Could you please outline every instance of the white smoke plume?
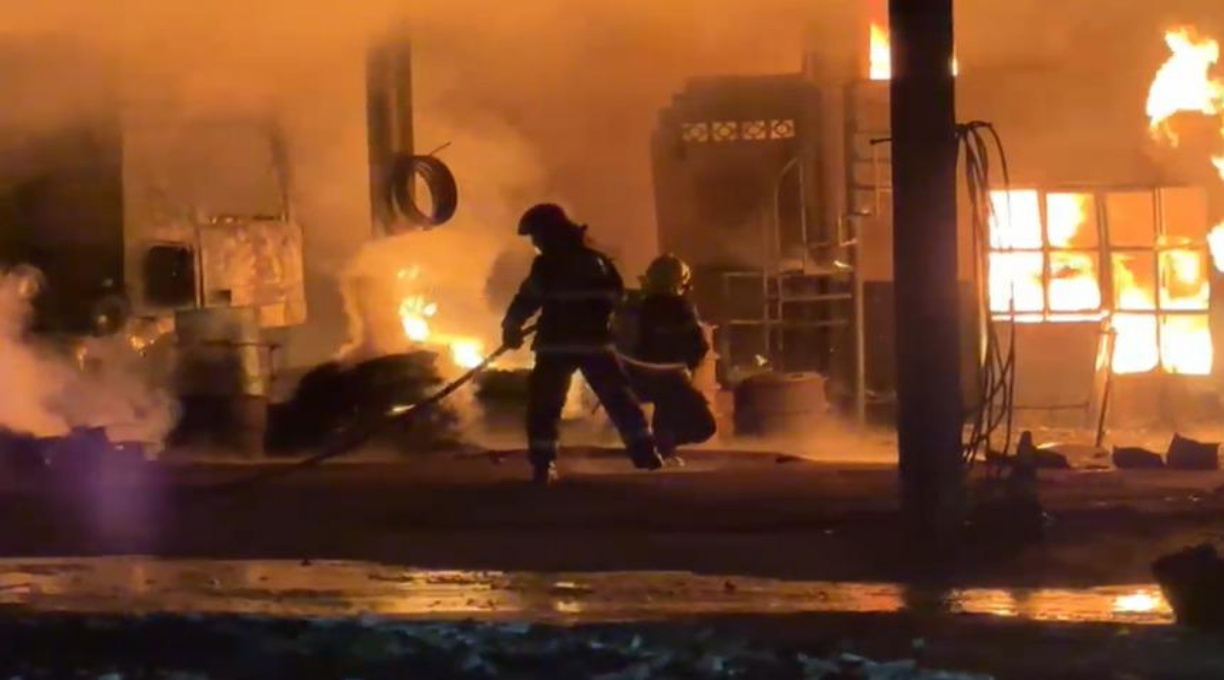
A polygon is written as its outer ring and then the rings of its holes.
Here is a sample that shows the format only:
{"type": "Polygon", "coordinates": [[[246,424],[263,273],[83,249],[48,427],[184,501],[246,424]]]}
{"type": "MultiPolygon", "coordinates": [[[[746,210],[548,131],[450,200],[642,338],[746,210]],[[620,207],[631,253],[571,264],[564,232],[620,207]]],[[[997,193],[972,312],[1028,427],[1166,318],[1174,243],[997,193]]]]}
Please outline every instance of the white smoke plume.
{"type": "Polygon", "coordinates": [[[0,375],[5,375],[6,387],[0,394],[0,428],[40,437],[61,436],[78,427],[105,427],[113,441],[138,441],[156,445],[162,443],[175,423],[177,406],[170,394],[160,386],[152,358],[137,351],[123,333],[106,338],[93,338],[78,346],[74,352],[37,339],[29,333],[33,304],[41,285],[41,274],[30,267],[17,267],[0,273],[0,375]]]}
{"type": "Polygon", "coordinates": [[[532,254],[530,246],[516,234],[517,219],[523,210],[546,193],[539,161],[519,133],[495,119],[469,120],[427,116],[417,135],[438,144],[449,143],[442,156],[461,181],[461,208],[454,220],[441,228],[386,238],[367,244],[341,275],[349,314],[349,344],[341,355],[373,356],[405,350],[404,332],[396,312],[404,295],[420,295],[438,310],[429,320],[431,333],[474,339],[486,353],[500,344],[500,314],[527,270],[532,254]],[[502,272],[493,282],[491,272],[502,272]]]}

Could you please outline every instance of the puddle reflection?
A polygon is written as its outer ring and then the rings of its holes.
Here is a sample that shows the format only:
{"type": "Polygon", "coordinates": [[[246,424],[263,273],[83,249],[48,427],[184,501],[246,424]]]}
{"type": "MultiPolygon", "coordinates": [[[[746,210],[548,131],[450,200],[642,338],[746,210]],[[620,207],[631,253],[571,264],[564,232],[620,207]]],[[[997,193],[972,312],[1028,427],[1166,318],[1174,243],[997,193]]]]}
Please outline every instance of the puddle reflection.
{"type": "Polygon", "coordinates": [[[398,618],[521,620],[548,622],[608,622],[709,614],[845,612],[850,613],[887,613],[908,611],[921,615],[969,614],[1037,621],[1168,624],[1173,617],[1156,585],[1086,589],[957,589],[933,591],[888,584],[811,582],[714,577],[668,572],[560,574],[408,570],[385,565],[346,562],[214,561],[101,558],[76,560],[0,561],[0,604],[42,611],[161,613],[233,613],[290,616],[353,616],[368,614],[398,618]]]}

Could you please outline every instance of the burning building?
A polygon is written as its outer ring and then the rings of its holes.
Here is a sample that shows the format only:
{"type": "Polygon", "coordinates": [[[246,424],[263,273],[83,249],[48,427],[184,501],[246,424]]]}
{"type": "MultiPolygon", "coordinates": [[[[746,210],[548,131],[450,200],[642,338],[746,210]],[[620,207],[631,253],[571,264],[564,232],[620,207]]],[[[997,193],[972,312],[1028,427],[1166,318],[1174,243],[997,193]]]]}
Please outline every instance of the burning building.
{"type": "MultiPolygon", "coordinates": [[[[678,12],[602,6],[591,11],[624,18],[560,31],[549,11],[477,30],[461,9],[441,20],[441,3],[420,3],[416,35],[435,42],[425,73],[449,72],[440,96],[478,135],[431,134],[425,147],[455,142],[453,152],[479,159],[458,171],[466,191],[487,180],[487,200],[471,201],[458,216],[487,226],[486,230],[401,233],[407,225],[433,227],[455,198],[444,196],[422,215],[413,201],[411,176],[438,179],[434,166],[401,162],[416,150],[409,51],[400,39],[369,53],[370,24],[313,55],[270,66],[249,43],[241,51],[263,71],[257,85],[243,77],[248,65],[202,37],[193,61],[180,59],[185,40],[153,40],[141,59],[85,40],[10,40],[0,55],[0,77],[30,113],[73,112],[18,138],[3,169],[3,259],[35,263],[49,278],[37,318],[39,331],[78,335],[96,330],[98,319],[171,319],[200,353],[197,392],[217,393],[214,354],[221,353],[234,376],[254,378],[234,389],[255,411],[289,377],[346,349],[354,359],[427,347],[451,370],[475,364],[496,342],[496,313],[487,303],[515,285],[531,254],[509,252],[510,227],[523,207],[544,198],[566,201],[622,259],[627,276],[660,250],[673,250],[695,265],[698,305],[716,325],[724,384],[765,369],[818,373],[831,381],[833,401],[860,415],[888,411],[894,380],[893,285],[888,101],[889,33],[882,2],[772,3],[773,13],[732,2],[717,30],[678,12]],[[799,16],[816,35],[801,68],[783,73],[775,54],[793,46],[778,38],[799,16]],[[375,265],[354,256],[379,235],[413,242],[375,265]],[[611,45],[657,63],[652,72],[604,58],[611,45]],[[506,47],[538,37],[538,59],[511,58],[506,47]],[[658,239],[649,237],[652,178],[658,239]]],[[[987,327],[1017,339],[1018,407],[1048,421],[1092,422],[1111,391],[1116,419],[1181,412],[1216,392],[1213,235],[1220,212],[1215,146],[1190,164],[1186,150],[1219,144],[1218,50],[1207,36],[1144,17],[1125,35],[1152,45],[1138,57],[1104,39],[1091,60],[1033,50],[1031,59],[990,58],[999,36],[982,29],[1012,10],[1001,3],[964,3],[964,36],[953,62],[962,120],[991,120],[1007,143],[1010,183],[994,168],[989,225],[960,224],[964,363],[971,378],[987,327]]],[[[1043,22],[1045,5],[1019,2],[1043,22]]],[[[287,29],[277,45],[303,38],[287,29]]]]}
{"type": "MultiPolygon", "coordinates": [[[[990,121],[1003,138],[1007,164],[991,168],[988,221],[976,225],[968,192],[963,190],[959,231],[963,362],[968,403],[979,400],[976,377],[988,335],[1016,348],[1015,409],[1021,422],[1090,430],[1102,422],[1130,428],[1189,427],[1219,415],[1218,347],[1222,346],[1213,287],[1220,275],[1211,253],[1219,247],[1220,184],[1209,162],[1221,169],[1219,128],[1224,78],[1217,42],[1189,28],[1170,26],[1163,39],[1168,52],[1152,61],[1120,59],[1109,74],[1093,73],[1101,59],[1082,64],[1040,57],[975,64],[964,51],[949,65],[957,80],[957,105],[960,119],[990,121]],[[1174,163],[1166,149],[1178,146],[1202,150],[1196,161],[1174,163]]],[[[817,371],[830,379],[845,406],[863,417],[888,411],[893,384],[894,332],[889,101],[890,45],[884,2],[859,12],[854,73],[827,50],[812,55],[803,72],[783,76],[694,79],[660,115],[653,145],[661,248],[692,259],[704,279],[703,308],[718,325],[725,377],[766,362],[783,371],[817,371]]],[[[1147,27],[1152,46],[1161,47],[1163,26],[1147,27]]]]}

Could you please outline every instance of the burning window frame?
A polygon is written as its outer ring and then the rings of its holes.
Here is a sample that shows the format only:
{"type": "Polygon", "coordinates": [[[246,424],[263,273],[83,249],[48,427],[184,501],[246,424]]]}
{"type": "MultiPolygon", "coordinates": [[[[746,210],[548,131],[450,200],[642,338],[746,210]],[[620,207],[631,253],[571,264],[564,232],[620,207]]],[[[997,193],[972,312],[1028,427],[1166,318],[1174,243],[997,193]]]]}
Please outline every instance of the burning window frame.
{"type": "Polygon", "coordinates": [[[1022,187],[1005,190],[991,192],[997,214],[992,223],[988,249],[990,265],[988,292],[992,319],[997,322],[1033,323],[1106,322],[1116,333],[1111,364],[1115,373],[1130,374],[1160,373],[1173,375],[1204,376],[1212,373],[1211,338],[1209,321],[1211,261],[1205,191],[1194,187],[1022,187]],[[1060,257],[1091,256],[1096,265],[1092,274],[1097,284],[1097,305],[1080,308],[1056,308],[1051,304],[1056,278],[1053,263],[1060,257]],[[1040,309],[1027,305],[1017,310],[1009,301],[1016,297],[1015,277],[1003,280],[1008,287],[1007,299],[997,299],[999,282],[995,273],[998,262],[1028,255],[1041,258],[1040,309]],[[1090,207],[1079,229],[1095,229],[1094,240],[1063,245],[1051,244],[1050,197],[1071,195],[1090,200],[1090,207]],[[1151,205],[1150,238],[1127,241],[1119,231],[1123,221],[1118,208],[1122,198],[1142,198],[1151,205]],[[1119,294],[1123,271],[1135,271],[1122,265],[1127,259],[1151,262],[1150,303],[1125,303],[1119,294]],[[1028,242],[1014,230],[1006,231],[998,225],[1024,219],[1025,215],[1012,211],[1016,204],[1030,203],[1035,193],[1040,224],[1039,243],[1028,242]],[[1175,295],[1172,283],[1179,258],[1182,263],[1197,260],[1200,282],[1184,284],[1199,287],[1192,295],[1175,295]],[[1135,333],[1145,333],[1152,328],[1151,342],[1151,355],[1135,359],[1135,333]],[[1182,323],[1190,329],[1178,342],[1168,329],[1182,323]],[[1201,214],[1201,218],[1186,218],[1188,205],[1190,214],[1201,214]],[[1195,224],[1172,223],[1177,217],[1195,224]]]}

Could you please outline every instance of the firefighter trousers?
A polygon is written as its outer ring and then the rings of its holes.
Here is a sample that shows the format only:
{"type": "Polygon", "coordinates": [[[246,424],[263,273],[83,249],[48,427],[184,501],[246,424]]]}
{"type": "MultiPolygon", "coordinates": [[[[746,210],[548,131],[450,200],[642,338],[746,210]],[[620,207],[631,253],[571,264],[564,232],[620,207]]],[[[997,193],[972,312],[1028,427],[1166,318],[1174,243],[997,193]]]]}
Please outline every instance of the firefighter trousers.
{"type": "Polygon", "coordinates": [[[633,390],[642,402],[653,404],[654,409],[652,427],[659,453],[665,457],[673,456],[677,447],[706,442],[717,433],[717,424],[709,403],[703,394],[693,384],[688,373],[684,368],[660,369],[630,362],[627,368],[633,390]]]}
{"type": "Polygon", "coordinates": [[[537,352],[534,367],[529,378],[528,391],[527,428],[531,461],[536,466],[546,465],[555,459],[558,447],[559,425],[574,372],[579,370],[598,398],[623,441],[629,455],[635,462],[653,459],[656,455],[654,442],[642,408],[630,387],[629,380],[615,352],[608,350],[594,350],[587,352],[567,352],[563,353],[537,352]]]}

